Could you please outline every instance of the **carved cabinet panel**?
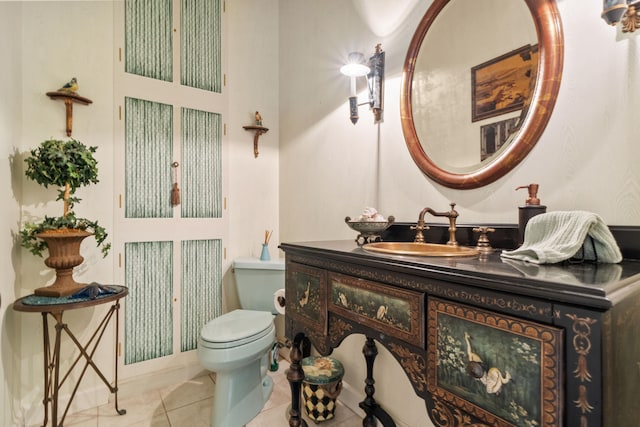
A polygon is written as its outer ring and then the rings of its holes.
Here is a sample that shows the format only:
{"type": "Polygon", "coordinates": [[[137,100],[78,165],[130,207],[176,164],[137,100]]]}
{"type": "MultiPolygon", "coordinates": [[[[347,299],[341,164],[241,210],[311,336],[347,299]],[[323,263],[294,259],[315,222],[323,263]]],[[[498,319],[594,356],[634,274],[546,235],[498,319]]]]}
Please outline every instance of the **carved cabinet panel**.
{"type": "MultiPolygon", "coordinates": [[[[640,419],[640,407],[637,402],[640,380],[640,264],[628,261],[617,267],[615,277],[603,276],[607,265],[536,266],[534,275],[528,277],[522,267],[514,268],[495,254],[487,260],[428,260],[421,264],[416,260],[369,255],[353,244],[338,241],[305,245],[282,245],[287,257],[287,297],[286,332],[289,338],[304,333],[322,354],[328,353],[351,333],[365,334],[369,355],[367,365],[370,372],[374,357],[373,340],[385,346],[401,365],[417,395],[424,399],[428,415],[437,427],[623,427],[637,425],[640,419]]],[[[396,426],[390,418],[380,417],[384,426],[396,426]]]]}
{"type": "Polygon", "coordinates": [[[424,347],[424,294],[417,292],[383,285],[378,283],[341,274],[330,273],[328,277],[329,289],[328,294],[329,298],[328,309],[346,318],[365,325],[371,328],[419,347],[424,347]]]}
{"type": "Polygon", "coordinates": [[[306,326],[309,330],[319,335],[324,335],[327,331],[327,274],[324,270],[288,261],[286,262],[286,285],[285,289],[286,311],[287,317],[306,326]]]}
{"type": "Polygon", "coordinates": [[[439,411],[450,415],[458,408],[493,426],[503,427],[524,426],[561,426],[562,368],[563,354],[562,347],[563,329],[553,327],[437,298],[430,298],[428,306],[428,358],[427,377],[428,389],[435,401],[442,401],[439,411]]]}

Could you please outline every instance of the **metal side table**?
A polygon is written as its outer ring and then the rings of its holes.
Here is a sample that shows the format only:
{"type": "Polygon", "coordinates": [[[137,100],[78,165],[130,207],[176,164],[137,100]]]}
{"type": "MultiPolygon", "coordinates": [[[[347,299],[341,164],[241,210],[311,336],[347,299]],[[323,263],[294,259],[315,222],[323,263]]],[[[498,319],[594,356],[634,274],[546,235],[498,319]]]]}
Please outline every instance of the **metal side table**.
{"type": "Polygon", "coordinates": [[[65,297],[48,297],[29,295],[16,300],[13,305],[14,310],[24,312],[40,312],[43,320],[44,366],[44,418],[43,427],[47,425],[49,417],[49,406],[51,410],[52,427],[62,426],[67,413],[87,368],[91,366],[109,389],[115,396],[115,409],[119,415],[125,414],[126,410],[118,408],[117,394],[118,390],[117,347],[115,353],[115,364],[114,385],[109,382],[93,360],[93,357],[107,327],[115,314],[116,348],[118,340],[120,299],[128,295],[128,290],[125,286],[107,285],[117,293],[102,294],[92,299],[88,297],[79,298],[65,297]],[[85,345],[82,345],[62,319],[65,311],[95,306],[111,302],[111,306],[85,345]],[[60,388],[66,381],[73,370],[84,357],[84,364],[70,397],[67,405],[60,417],[58,412],[58,397],[60,388]],[[63,330],[80,352],[72,363],[67,372],[61,375],[60,368],[60,358],[61,340],[63,330]],[[55,340],[52,348],[50,342],[48,324],[48,314],[55,319],[55,340]]]}

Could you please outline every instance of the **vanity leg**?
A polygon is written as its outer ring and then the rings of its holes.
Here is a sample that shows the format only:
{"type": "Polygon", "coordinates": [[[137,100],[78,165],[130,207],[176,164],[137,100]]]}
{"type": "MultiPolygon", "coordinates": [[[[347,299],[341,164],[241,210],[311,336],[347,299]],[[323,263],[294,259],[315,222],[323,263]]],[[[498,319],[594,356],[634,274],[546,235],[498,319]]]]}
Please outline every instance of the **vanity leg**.
{"type": "Polygon", "coordinates": [[[47,317],[49,313],[45,312],[42,312],[43,326],[44,354],[43,353],[44,367],[44,397],[43,401],[44,409],[44,419],[43,426],[48,426],[49,406],[51,399],[51,378],[52,374],[51,371],[53,364],[51,361],[51,350],[47,317]]]}
{"type": "Polygon", "coordinates": [[[291,392],[291,408],[289,414],[289,427],[307,427],[307,423],[302,419],[301,414],[300,402],[301,394],[301,387],[304,376],[304,372],[302,368],[301,361],[303,357],[303,346],[308,345],[308,340],[303,333],[298,333],[294,339],[290,353],[290,358],[291,362],[289,368],[286,372],[286,377],[290,384],[291,392]]]}
{"type": "Polygon", "coordinates": [[[365,357],[367,368],[367,376],[365,380],[365,393],[366,395],[365,400],[359,403],[359,407],[365,411],[366,415],[362,422],[363,427],[375,427],[377,423],[376,418],[380,421],[384,427],[396,427],[395,423],[392,419],[376,402],[373,396],[375,389],[374,385],[375,381],[373,377],[373,364],[378,352],[373,338],[367,337],[363,349],[363,353],[365,357]]]}

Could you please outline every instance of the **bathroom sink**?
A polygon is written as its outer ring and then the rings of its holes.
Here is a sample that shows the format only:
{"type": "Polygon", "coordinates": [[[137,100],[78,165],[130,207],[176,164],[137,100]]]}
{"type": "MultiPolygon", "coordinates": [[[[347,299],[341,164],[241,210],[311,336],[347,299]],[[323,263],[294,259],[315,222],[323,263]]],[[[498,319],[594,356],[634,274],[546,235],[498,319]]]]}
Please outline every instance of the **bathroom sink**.
{"type": "Polygon", "coordinates": [[[478,255],[479,253],[476,249],[467,247],[445,245],[441,244],[406,242],[375,242],[363,245],[362,248],[366,251],[396,255],[435,257],[465,257],[478,255]]]}

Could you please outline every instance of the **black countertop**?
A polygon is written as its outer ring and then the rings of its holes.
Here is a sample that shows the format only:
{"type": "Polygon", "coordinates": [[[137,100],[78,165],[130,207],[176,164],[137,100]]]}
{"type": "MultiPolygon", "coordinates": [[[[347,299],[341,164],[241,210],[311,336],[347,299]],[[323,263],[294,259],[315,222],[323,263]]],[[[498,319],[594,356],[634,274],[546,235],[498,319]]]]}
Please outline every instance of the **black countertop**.
{"type": "Polygon", "coordinates": [[[454,282],[479,288],[544,299],[549,301],[573,304],[604,310],[609,309],[631,292],[640,291],[640,261],[624,259],[620,264],[566,263],[541,265],[500,258],[500,249],[485,257],[474,257],[456,258],[399,256],[368,252],[351,240],[291,243],[282,243],[279,247],[287,253],[291,251],[308,256],[319,256],[341,262],[382,269],[438,281],[454,282]]]}

